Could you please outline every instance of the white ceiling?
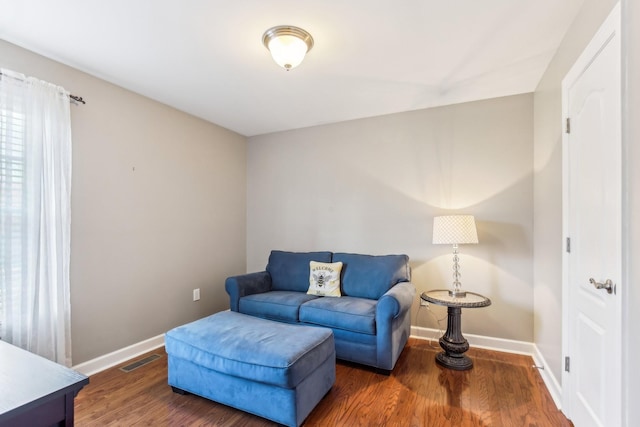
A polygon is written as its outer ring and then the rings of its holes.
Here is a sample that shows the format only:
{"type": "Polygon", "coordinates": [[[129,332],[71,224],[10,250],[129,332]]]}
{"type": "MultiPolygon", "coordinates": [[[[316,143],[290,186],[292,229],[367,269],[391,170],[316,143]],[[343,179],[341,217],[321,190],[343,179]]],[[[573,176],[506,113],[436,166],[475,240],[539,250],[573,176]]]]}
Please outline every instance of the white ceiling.
{"type": "Polygon", "coordinates": [[[542,75],[583,0],[182,0],[0,0],[0,38],[247,136],[404,111],[534,91],[542,75]],[[299,26],[312,33],[316,44],[300,67],[288,72],[276,65],[260,42],[265,29],[283,24],[299,26]]]}

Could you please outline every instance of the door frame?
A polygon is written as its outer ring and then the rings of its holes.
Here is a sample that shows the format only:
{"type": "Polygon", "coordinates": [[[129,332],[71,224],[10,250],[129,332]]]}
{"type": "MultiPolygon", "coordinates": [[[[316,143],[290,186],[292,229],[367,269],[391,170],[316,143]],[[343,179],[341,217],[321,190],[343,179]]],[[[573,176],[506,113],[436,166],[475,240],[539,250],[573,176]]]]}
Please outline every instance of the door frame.
{"type": "MultiPolygon", "coordinates": [[[[569,255],[566,248],[569,226],[569,135],[566,131],[567,124],[566,119],[569,115],[569,87],[587,68],[591,63],[593,58],[601,49],[604,44],[611,38],[613,33],[622,41],[621,26],[621,4],[618,2],[570,69],[562,81],[562,210],[562,359],[562,411],[570,420],[572,416],[571,399],[574,391],[571,374],[565,370],[564,362],[567,356],[574,358],[580,355],[569,355],[570,349],[569,343],[571,339],[570,320],[571,306],[569,276],[569,255]]],[[[617,322],[622,329],[623,326],[623,302],[626,295],[626,288],[619,282],[616,290],[618,301],[618,317],[617,322]]],[[[616,361],[621,367],[624,360],[624,355],[622,345],[623,336],[619,333],[620,355],[620,360],[616,361]]],[[[622,87],[624,83],[621,76],[620,144],[622,144],[622,87]]],[[[625,381],[621,374],[619,395],[624,398],[625,381]]],[[[624,201],[621,200],[621,224],[624,228],[625,220],[624,201]]],[[[624,235],[621,235],[621,252],[624,259],[624,235]]],[[[623,173],[621,168],[618,172],[621,176],[621,186],[624,187],[623,173]]],[[[624,281],[623,265],[619,275],[624,281]]],[[[620,51],[620,60],[622,63],[622,51],[620,51]]],[[[623,167],[622,158],[619,165],[623,167]]],[[[624,73],[621,65],[620,72],[624,73]]]]}

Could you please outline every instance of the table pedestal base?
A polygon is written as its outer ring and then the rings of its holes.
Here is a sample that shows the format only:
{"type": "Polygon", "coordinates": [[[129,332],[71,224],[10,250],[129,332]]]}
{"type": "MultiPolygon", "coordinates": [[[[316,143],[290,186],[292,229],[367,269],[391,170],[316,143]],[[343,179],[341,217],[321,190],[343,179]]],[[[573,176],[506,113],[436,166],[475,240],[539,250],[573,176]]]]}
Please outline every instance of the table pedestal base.
{"type": "Polygon", "coordinates": [[[455,370],[467,370],[472,368],[473,364],[472,360],[468,357],[464,355],[460,355],[459,357],[453,357],[449,356],[446,352],[442,352],[436,355],[436,362],[444,367],[455,370]]]}
{"type": "Polygon", "coordinates": [[[471,359],[463,354],[470,348],[468,342],[463,336],[461,332],[461,307],[448,307],[448,318],[447,329],[444,335],[439,340],[440,345],[444,352],[439,353],[436,357],[436,362],[445,367],[456,370],[467,370],[473,368],[473,363],[471,359]]]}

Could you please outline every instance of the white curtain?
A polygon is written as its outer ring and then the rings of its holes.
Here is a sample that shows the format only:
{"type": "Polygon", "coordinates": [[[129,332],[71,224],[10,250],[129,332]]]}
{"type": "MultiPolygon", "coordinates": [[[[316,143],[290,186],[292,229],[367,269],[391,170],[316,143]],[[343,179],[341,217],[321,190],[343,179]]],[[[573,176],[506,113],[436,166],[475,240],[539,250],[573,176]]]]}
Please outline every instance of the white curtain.
{"type": "Polygon", "coordinates": [[[69,265],[70,258],[71,129],[69,93],[61,87],[2,68],[0,78],[0,238],[0,339],[67,366],[71,365],[69,265]]]}

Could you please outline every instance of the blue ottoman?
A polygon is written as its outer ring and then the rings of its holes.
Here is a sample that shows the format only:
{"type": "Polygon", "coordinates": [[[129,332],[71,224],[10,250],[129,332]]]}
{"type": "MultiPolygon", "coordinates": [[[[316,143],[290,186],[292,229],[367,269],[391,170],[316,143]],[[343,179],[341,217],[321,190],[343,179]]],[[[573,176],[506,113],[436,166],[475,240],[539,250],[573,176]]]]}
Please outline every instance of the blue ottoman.
{"type": "Polygon", "coordinates": [[[299,426],[335,383],[335,349],[333,333],[330,329],[288,324],[258,318],[229,311],[225,311],[176,328],[165,334],[165,346],[168,357],[168,382],[176,392],[189,392],[288,426],[299,426]]]}

